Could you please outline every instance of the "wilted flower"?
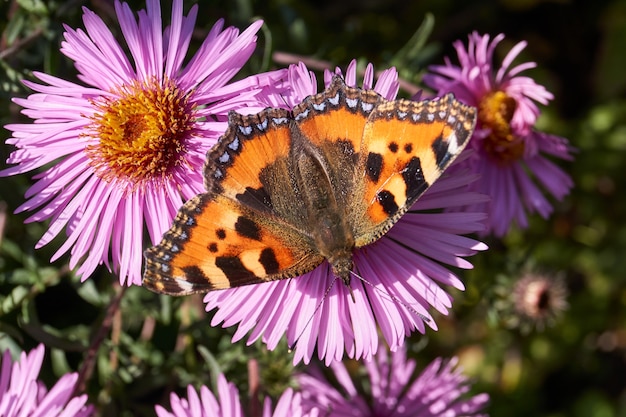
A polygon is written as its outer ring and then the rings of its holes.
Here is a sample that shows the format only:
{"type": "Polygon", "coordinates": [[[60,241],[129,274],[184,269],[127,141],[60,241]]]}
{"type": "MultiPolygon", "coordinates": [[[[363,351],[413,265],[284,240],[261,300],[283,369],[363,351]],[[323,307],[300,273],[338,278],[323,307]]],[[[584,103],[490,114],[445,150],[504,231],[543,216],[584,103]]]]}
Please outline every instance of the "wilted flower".
{"type": "Polygon", "coordinates": [[[567,308],[567,290],[561,277],[551,277],[547,275],[529,273],[516,282],[512,294],[512,298],[514,303],[515,311],[524,318],[528,320],[540,329],[552,321],[567,308]]]}

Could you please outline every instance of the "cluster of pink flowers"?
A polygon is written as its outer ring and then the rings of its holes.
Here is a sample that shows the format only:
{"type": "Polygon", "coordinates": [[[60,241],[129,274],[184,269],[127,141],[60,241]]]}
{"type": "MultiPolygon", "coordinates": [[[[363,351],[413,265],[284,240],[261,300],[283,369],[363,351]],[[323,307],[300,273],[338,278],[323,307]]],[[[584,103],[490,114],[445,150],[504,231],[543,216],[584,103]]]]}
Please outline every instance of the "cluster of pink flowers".
{"type": "Polygon", "coordinates": [[[357,379],[350,373],[342,362],[333,362],[331,366],[333,377],[336,382],[330,382],[319,369],[313,369],[307,373],[298,374],[297,378],[303,393],[303,407],[307,410],[327,410],[326,417],[350,416],[355,417],[386,416],[401,416],[422,417],[451,416],[462,417],[466,416],[485,417],[481,412],[490,400],[487,394],[468,396],[464,395],[470,390],[468,379],[462,373],[456,357],[446,361],[441,358],[435,360],[419,373],[415,370],[417,366],[415,359],[407,359],[405,348],[389,353],[381,352],[370,361],[364,363],[368,383],[363,382],[365,378],[361,374],[357,379]]]}
{"type": "Polygon", "coordinates": [[[69,373],[62,376],[49,391],[37,377],[41,369],[45,352],[44,346],[40,345],[28,353],[22,352],[18,361],[13,362],[10,351],[5,351],[0,363],[0,416],[10,417],[27,416],[72,417],[87,417],[93,415],[93,406],[87,404],[87,394],[74,396],[75,385],[78,378],[78,373],[69,373]]]}
{"type": "MultiPolygon", "coordinates": [[[[238,390],[234,384],[228,382],[223,374],[219,374],[217,382],[217,397],[205,386],[200,387],[200,394],[191,386],[187,386],[187,398],[180,397],[174,393],[170,393],[170,404],[171,412],[158,404],[155,409],[158,417],[241,417],[246,415],[241,403],[238,390]]],[[[293,389],[287,389],[280,397],[274,409],[269,398],[265,399],[262,412],[262,417],[318,417],[317,410],[307,412],[303,409],[301,394],[293,391],[293,389]]]]}
{"type": "MultiPolygon", "coordinates": [[[[407,358],[405,348],[393,353],[382,352],[364,365],[370,384],[369,392],[360,392],[355,386],[355,382],[359,383],[361,378],[350,374],[341,362],[333,362],[332,370],[338,386],[332,383],[318,370],[296,375],[301,392],[295,392],[291,389],[286,390],[279,399],[276,407],[272,409],[270,399],[265,399],[262,417],[347,417],[400,416],[423,417],[448,416],[465,417],[486,417],[481,412],[489,402],[488,394],[468,396],[469,382],[458,366],[456,357],[449,361],[437,359],[420,372],[416,372],[416,361],[407,358]]],[[[246,415],[241,405],[236,387],[220,374],[218,381],[219,398],[215,397],[206,386],[201,387],[199,395],[191,385],[187,390],[187,399],[171,394],[170,402],[171,412],[160,406],[156,407],[158,417],[179,417],[242,416],[246,415]]]]}
{"type": "MultiPolygon", "coordinates": [[[[50,227],[37,246],[47,245],[63,232],[67,238],[52,260],[70,252],[70,265],[84,281],[103,263],[126,285],[141,284],[143,249],[159,242],[184,201],[203,191],[203,158],[225,130],[228,111],[255,113],[268,106],[291,108],[319,90],[316,77],[304,64],[231,81],[252,54],[262,22],[257,21],[241,32],[218,21],[192,59],[185,60],[196,18],[197,5],[184,16],[182,0],[173,1],[170,25],[163,30],[160,0],[149,0],[137,19],[127,4],[115,1],[115,9],[131,60],[102,20],[85,7],[83,30],[66,27],[61,52],[74,61],[81,84],[42,73],[33,74],[40,82],[23,81],[35,93],[14,100],[34,123],[6,125],[12,136],[7,142],[15,147],[1,176],[16,175],[41,169],[18,212],[33,212],[27,221],[50,221],[50,227]],[[143,240],[144,228],[148,230],[149,242],[143,240]]],[[[439,179],[398,223],[377,242],[354,252],[354,264],[367,275],[368,285],[354,279],[351,288],[332,284],[334,277],[327,262],[303,277],[209,293],[204,299],[207,310],[217,309],[211,325],[238,326],[233,339],[261,340],[272,350],[284,336],[294,348],[294,362],[310,362],[315,355],[332,367],[347,397],[336,394],[318,377],[300,376],[305,393],[286,392],[273,414],[267,404],[265,415],[315,415],[313,400],[338,411],[357,396],[340,361],[345,357],[368,360],[374,398],[382,398],[381,367],[388,371],[387,355],[380,353],[380,335],[392,351],[403,352],[404,341],[411,332],[437,328],[430,308],[446,315],[453,304],[446,287],[464,290],[463,282],[445,266],[467,269],[473,267],[465,258],[488,248],[468,233],[504,235],[514,223],[525,228],[528,212],[548,216],[553,209],[541,189],[561,200],[573,186],[571,180],[549,157],[566,160],[572,157],[567,140],[534,129],[540,111],[536,103],[546,105],[553,95],[530,78],[518,75],[536,64],[511,65],[526,43],[516,44],[498,68],[494,62],[494,50],[503,37],[471,34],[467,47],[460,41],[455,44],[459,62],[433,66],[423,80],[440,95],[453,92],[459,100],[478,108],[478,124],[465,155],[439,179]]],[[[455,415],[474,415],[487,402],[484,396],[457,403],[467,381],[439,360],[419,377],[416,391],[406,390],[415,363],[408,361],[410,370],[394,379],[397,401],[419,416],[439,415],[446,406],[455,406],[455,415]]],[[[220,377],[220,402],[206,389],[188,391],[188,399],[171,396],[172,414],[157,406],[158,416],[241,415],[236,389],[220,377]]],[[[327,86],[333,73],[343,74],[347,85],[374,90],[389,100],[395,99],[399,89],[398,74],[392,67],[375,76],[370,64],[359,82],[354,61],[344,70],[327,71],[323,77],[327,86]]],[[[68,402],[67,389],[62,396],[54,387],[45,398],[88,414],[83,395],[68,402]]],[[[7,360],[4,356],[0,392],[20,393],[6,386],[7,360]]],[[[42,404],[41,388],[30,375],[28,388],[42,404]]],[[[42,347],[21,360],[41,363],[42,347]]],[[[379,410],[367,413],[364,405],[349,415],[380,415],[379,410]]],[[[406,362],[405,353],[395,353],[391,361],[406,362]]],[[[11,375],[11,384],[20,378],[17,370],[11,375]]],[[[57,385],[70,386],[70,375],[57,385]]],[[[0,410],[6,406],[6,396],[0,399],[0,410]]]]}

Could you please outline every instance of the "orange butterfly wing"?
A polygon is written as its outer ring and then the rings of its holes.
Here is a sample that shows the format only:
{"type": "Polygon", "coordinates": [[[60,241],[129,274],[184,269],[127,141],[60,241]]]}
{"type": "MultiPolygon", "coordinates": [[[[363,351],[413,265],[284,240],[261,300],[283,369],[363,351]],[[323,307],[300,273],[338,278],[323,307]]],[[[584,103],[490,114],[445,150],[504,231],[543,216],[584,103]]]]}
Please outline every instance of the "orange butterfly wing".
{"type": "Polygon", "coordinates": [[[371,243],[387,232],[454,160],[461,152],[467,144],[475,126],[476,118],[475,108],[462,104],[450,94],[440,99],[415,102],[407,100],[386,101],[375,108],[370,114],[364,129],[361,150],[360,167],[364,171],[363,182],[363,196],[359,196],[367,205],[366,211],[363,217],[356,219],[355,232],[356,247],[361,247],[371,243]]]}
{"type": "Polygon", "coordinates": [[[155,291],[175,295],[182,295],[232,287],[300,275],[311,270],[324,260],[315,251],[307,235],[294,227],[295,221],[284,216],[280,211],[285,204],[294,205],[293,191],[284,180],[288,175],[287,160],[291,146],[290,113],[279,109],[269,109],[256,115],[247,116],[231,113],[228,130],[208,155],[205,170],[206,193],[199,195],[185,203],[179,212],[172,227],[164,236],[160,244],[145,251],[146,265],[143,282],[146,287],[155,291]],[[272,187],[278,179],[286,184],[287,189],[272,187]]]}

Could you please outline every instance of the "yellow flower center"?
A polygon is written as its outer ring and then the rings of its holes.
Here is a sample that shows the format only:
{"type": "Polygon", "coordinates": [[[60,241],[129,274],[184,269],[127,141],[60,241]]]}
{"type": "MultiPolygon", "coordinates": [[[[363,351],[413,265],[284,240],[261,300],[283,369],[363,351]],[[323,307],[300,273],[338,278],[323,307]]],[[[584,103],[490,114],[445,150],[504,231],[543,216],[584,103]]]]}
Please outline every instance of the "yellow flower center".
{"type": "Polygon", "coordinates": [[[116,98],[105,98],[93,104],[99,110],[91,117],[92,123],[86,135],[95,141],[85,148],[97,175],[107,181],[124,180],[133,188],[147,181],[156,180],[164,180],[170,175],[173,168],[185,164],[186,140],[193,132],[195,121],[195,106],[189,103],[189,94],[185,94],[171,80],[159,81],[156,78],[145,82],[136,82],[121,87],[114,91],[116,98]]]}
{"type": "Polygon", "coordinates": [[[523,155],[524,149],[524,142],[513,134],[510,123],[516,108],[516,104],[515,100],[502,91],[497,91],[488,95],[482,99],[478,106],[478,118],[482,127],[490,129],[490,133],[483,141],[483,148],[487,154],[500,163],[505,164],[516,161],[523,155]]]}

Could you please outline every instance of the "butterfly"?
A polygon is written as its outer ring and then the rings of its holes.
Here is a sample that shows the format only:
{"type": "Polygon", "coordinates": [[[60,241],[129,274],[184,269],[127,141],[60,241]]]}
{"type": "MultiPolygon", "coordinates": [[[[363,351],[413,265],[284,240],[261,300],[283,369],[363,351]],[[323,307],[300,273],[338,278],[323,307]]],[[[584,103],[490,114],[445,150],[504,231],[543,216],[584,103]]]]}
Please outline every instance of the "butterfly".
{"type": "Polygon", "coordinates": [[[416,101],[402,99],[389,101],[374,91],[348,87],[340,76],[335,76],[328,88],[320,94],[309,96],[291,110],[270,107],[253,116],[230,112],[227,130],[208,154],[204,169],[205,191],[184,204],[160,243],[145,252],[144,286],[158,293],[184,295],[296,277],[311,271],[325,261],[330,264],[334,275],[350,286],[354,249],[371,244],[384,235],[457,157],[468,142],[476,123],[476,109],[461,103],[450,94],[439,99],[416,101]]]}

